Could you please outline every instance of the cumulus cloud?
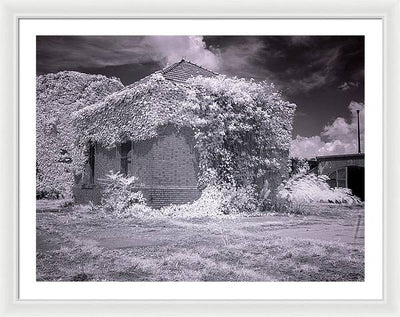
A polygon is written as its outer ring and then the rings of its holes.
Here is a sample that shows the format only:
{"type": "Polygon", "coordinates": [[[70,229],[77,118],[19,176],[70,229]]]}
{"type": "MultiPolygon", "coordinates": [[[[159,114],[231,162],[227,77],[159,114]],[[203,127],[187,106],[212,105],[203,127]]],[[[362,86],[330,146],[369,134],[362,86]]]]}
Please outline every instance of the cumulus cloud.
{"type": "Polygon", "coordinates": [[[357,110],[359,110],[360,120],[360,127],[361,149],[363,152],[364,128],[364,104],[352,101],[349,105],[348,108],[350,112],[350,118],[347,120],[341,117],[336,118],[331,124],[326,125],[320,135],[309,137],[296,136],[291,145],[291,157],[308,158],[325,155],[332,155],[357,153],[358,149],[357,132],[357,110]]]}
{"type": "Polygon", "coordinates": [[[326,142],[322,140],[320,136],[304,137],[298,135],[292,142],[290,155],[291,157],[306,158],[314,158],[317,156],[357,153],[357,140],[352,140],[355,142],[347,143],[340,140],[328,141],[326,142]]]}
{"type": "Polygon", "coordinates": [[[212,70],[219,71],[221,64],[221,58],[217,51],[214,52],[207,48],[202,36],[153,36],[144,38],[144,44],[148,46],[153,58],[160,61],[165,64],[171,64],[184,58],[212,70]]]}
{"type": "Polygon", "coordinates": [[[184,58],[208,68],[218,71],[221,65],[221,58],[217,51],[212,51],[208,49],[202,36],[150,36],[146,37],[130,36],[87,36],[83,37],[77,36],[70,37],[66,36],[49,37],[38,37],[37,54],[45,57],[38,60],[38,66],[42,69],[55,66],[59,69],[71,69],[79,67],[100,67],[153,62],[159,63],[161,67],[179,61],[184,58]]]}
{"type": "Polygon", "coordinates": [[[355,87],[364,80],[362,58],[359,47],[362,43],[355,37],[299,36],[147,36],[37,36],[37,69],[40,74],[65,70],[79,70],[134,65],[138,67],[147,65],[152,71],[185,58],[202,66],[226,75],[266,80],[274,83],[276,87],[288,96],[307,93],[322,87],[333,86],[344,91],[355,87]],[[343,83],[343,77],[348,80],[343,83]]]}
{"type": "Polygon", "coordinates": [[[319,153],[319,150],[324,147],[325,143],[322,141],[320,136],[304,137],[297,135],[295,139],[293,141],[292,139],[290,155],[291,157],[306,158],[311,158],[316,156],[316,153],[319,153]]]}

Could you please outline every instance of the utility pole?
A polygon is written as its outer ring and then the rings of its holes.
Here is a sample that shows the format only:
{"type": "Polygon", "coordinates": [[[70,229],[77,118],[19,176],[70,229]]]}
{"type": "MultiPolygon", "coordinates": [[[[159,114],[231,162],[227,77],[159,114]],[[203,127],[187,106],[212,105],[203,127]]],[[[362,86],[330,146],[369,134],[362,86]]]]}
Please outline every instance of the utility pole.
{"type": "Polygon", "coordinates": [[[360,110],[355,110],[357,111],[357,115],[358,131],[357,129],[358,137],[358,154],[361,154],[360,136],[360,130],[359,115],[360,110]]]}

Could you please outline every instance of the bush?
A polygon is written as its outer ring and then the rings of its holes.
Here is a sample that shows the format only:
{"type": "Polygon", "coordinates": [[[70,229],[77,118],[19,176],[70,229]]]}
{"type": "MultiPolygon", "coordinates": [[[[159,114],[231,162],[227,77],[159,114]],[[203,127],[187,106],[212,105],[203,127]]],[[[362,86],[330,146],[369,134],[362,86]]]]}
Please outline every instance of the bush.
{"type": "Polygon", "coordinates": [[[161,209],[160,212],[162,215],[178,217],[186,217],[190,218],[201,217],[224,217],[224,215],[246,214],[249,215],[257,213],[258,210],[258,206],[255,189],[251,186],[240,188],[236,188],[227,184],[222,185],[215,185],[209,186],[204,189],[200,198],[192,203],[180,205],[172,205],[161,209]]]}
{"type": "Polygon", "coordinates": [[[225,214],[239,214],[243,213],[248,214],[254,213],[258,208],[258,204],[256,192],[254,186],[249,186],[237,188],[228,185],[221,188],[223,198],[221,206],[221,211],[225,214]]]}
{"type": "Polygon", "coordinates": [[[110,171],[106,178],[101,180],[104,187],[100,210],[119,217],[127,217],[131,216],[144,217],[152,217],[163,216],[192,218],[201,217],[224,217],[225,215],[246,214],[248,215],[257,213],[258,207],[257,195],[254,187],[248,186],[241,188],[237,188],[229,184],[208,186],[203,190],[200,198],[192,203],[177,205],[172,205],[156,210],[146,206],[146,201],[141,192],[137,190],[137,177],[125,177],[121,173],[110,171]]]}
{"type": "Polygon", "coordinates": [[[330,188],[327,182],[329,177],[322,175],[300,173],[295,175],[281,185],[278,190],[277,200],[289,203],[310,203],[315,202],[334,203],[357,204],[361,203],[360,199],[352,194],[351,190],[346,188],[330,188]]]}
{"type": "Polygon", "coordinates": [[[105,179],[101,179],[104,189],[101,204],[105,211],[120,216],[126,216],[134,214],[135,210],[138,213],[143,212],[146,201],[141,191],[138,191],[135,187],[137,184],[138,178],[133,176],[129,177],[125,176],[119,172],[115,173],[111,171],[107,174],[105,179]]]}

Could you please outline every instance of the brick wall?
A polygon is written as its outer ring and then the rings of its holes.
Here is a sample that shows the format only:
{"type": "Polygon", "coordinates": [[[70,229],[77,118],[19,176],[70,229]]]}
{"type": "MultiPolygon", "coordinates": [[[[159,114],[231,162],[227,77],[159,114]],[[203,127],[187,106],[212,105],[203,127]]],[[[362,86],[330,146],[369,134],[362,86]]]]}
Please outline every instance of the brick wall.
{"type": "Polygon", "coordinates": [[[183,187],[162,186],[158,187],[137,187],[143,194],[146,199],[148,205],[152,206],[154,208],[158,208],[169,205],[174,204],[182,204],[192,202],[200,197],[200,192],[197,187],[188,187],[190,186],[183,187]]]}
{"type": "MultiPolygon", "coordinates": [[[[198,167],[196,155],[194,151],[192,131],[189,129],[176,130],[174,127],[170,126],[164,129],[159,137],[146,141],[142,141],[132,144],[132,148],[128,155],[128,174],[139,177],[139,185],[150,205],[158,208],[159,207],[171,204],[179,204],[193,201],[199,197],[200,193],[197,187],[197,177],[198,167]]],[[[101,188],[99,180],[103,178],[111,170],[116,171],[120,171],[121,167],[121,162],[120,147],[108,150],[99,145],[96,145],[95,166],[95,184],[91,185],[88,184],[87,171],[82,179],[77,181],[74,191],[76,201],[81,202],[87,202],[90,200],[95,203],[99,203],[101,198],[101,188]]]]}
{"type": "MultiPolygon", "coordinates": [[[[173,204],[179,204],[194,201],[200,196],[200,192],[197,188],[197,177],[198,169],[197,156],[194,150],[193,132],[189,129],[176,130],[173,126],[167,126],[157,138],[132,144],[132,148],[128,154],[128,174],[138,177],[139,181],[138,188],[142,191],[150,206],[157,208],[173,204]]],[[[120,172],[121,164],[120,146],[108,151],[100,145],[96,145],[95,166],[95,184],[87,186],[87,179],[86,175],[77,184],[74,189],[74,194],[77,202],[88,202],[99,203],[101,198],[101,187],[99,181],[111,170],[120,172]]],[[[257,181],[258,189],[262,189],[266,177],[271,191],[271,197],[276,194],[276,190],[282,180],[288,178],[288,170],[287,165],[288,153],[283,153],[272,149],[266,157],[279,159],[280,169],[272,171],[257,181]]]]}
{"type": "Polygon", "coordinates": [[[134,144],[130,154],[129,174],[137,176],[144,185],[152,187],[165,186],[174,186],[183,187],[188,186],[193,187],[197,187],[197,161],[193,150],[193,146],[190,142],[191,135],[188,129],[182,130],[178,132],[169,126],[164,132],[163,136],[150,141],[143,141],[134,144]]]}

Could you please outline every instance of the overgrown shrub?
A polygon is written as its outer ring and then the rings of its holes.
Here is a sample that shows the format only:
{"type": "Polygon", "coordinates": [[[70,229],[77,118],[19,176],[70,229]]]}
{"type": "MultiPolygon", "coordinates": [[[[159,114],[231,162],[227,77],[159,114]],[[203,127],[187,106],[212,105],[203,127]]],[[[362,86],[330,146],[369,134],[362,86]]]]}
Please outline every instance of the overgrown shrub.
{"type": "Polygon", "coordinates": [[[199,161],[200,170],[199,177],[200,185],[209,186],[207,172],[210,168],[216,170],[219,183],[229,183],[237,187],[244,187],[249,184],[254,184],[267,173],[276,172],[287,169],[288,151],[290,147],[293,118],[296,106],[285,100],[277,89],[271,83],[218,76],[214,78],[206,78],[198,76],[189,81],[193,90],[187,105],[200,120],[194,123],[196,147],[199,153],[199,161]]]}
{"type": "Polygon", "coordinates": [[[291,177],[298,174],[305,174],[309,172],[310,168],[310,167],[307,160],[303,158],[291,158],[290,161],[290,165],[289,176],[291,177]]]}
{"type": "Polygon", "coordinates": [[[278,195],[277,199],[280,201],[286,201],[289,203],[308,203],[315,202],[334,203],[357,204],[361,203],[360,199],[352,194],[351,190],[347,188],[330,188],[327,182],[330,178],[328,176],[302,173],[299,173],[290,178],[288,181],[282,183],[278,191],[278,195]]]}
{"type": "Polygon", "coordinates": [[[227,215],[252,215],[257,213],[258,209],[258,203],[256,189],[252,186],[248,186],[237,188],[229,184],[207,186],[203,191],[200,198],[192,203],[177,205],[172,205],[164,207],[159,210],[153,209],[146,205],[146,201],[141,192],[137,190],[138,180],[135,176],[127,177],[118,172],[110,171],[106,176],[106,178],[101,180],[103,187],[103,194],[100,209],[106,213],[119,217],[127,217],[131,216],[144,217],[150,217],[165,216],[190,218],[203,217],[224,217],[227,215]]]}
{"type": "Polygon", "coordinates": [[[104,189],[101,204],[104,210],[109,213],[119,216],[125,216],[135,214],[135,210],[139,214],[144,210],[143,205],[145,207],[146,201],[141,191],[138,191],[135,187],[137,184],[138,178],[133,176],[125,176],[119,172],[110,171],[106,176],[106,178],[101,180],[104,189]]]}
{"type": "Polygon", "coordinates": [[[240,214],[249,215],[256,214],[258,210],[258,203],[255,189],[251,186],[236,188],[229,184],[219,185],[220,186],[215,185],[209,186],[204,189],[200,198],[192,203],[180,205],[172,205],[167,207],[163,207],[159,212],[163,215],[178,217],[186,217],[190,218],[197,217],[224,217],[224,215],[231,215],[240,214]]]}
{"type": "Polygon", "coordinates": [[[254,187],[250,185],[244,187],[236,188],[230,185],[221,187],[223,198],[221,210],[224,214],[240,214],[238,213],[249,214],[254,213],[258,207],[258,203],[256,191],[254,187]]]}

